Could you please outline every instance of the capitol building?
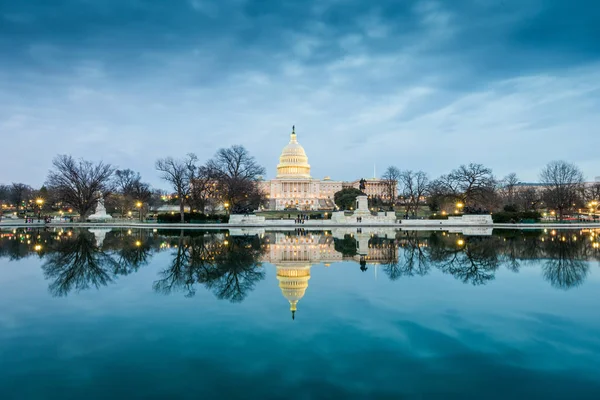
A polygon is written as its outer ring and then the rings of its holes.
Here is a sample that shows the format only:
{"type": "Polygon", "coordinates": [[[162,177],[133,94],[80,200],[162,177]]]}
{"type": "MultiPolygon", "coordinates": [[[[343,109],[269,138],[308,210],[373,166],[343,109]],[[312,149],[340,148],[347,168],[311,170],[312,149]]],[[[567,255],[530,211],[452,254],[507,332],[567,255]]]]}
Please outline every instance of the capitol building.
{"type": "MultiPolygon", "coordinates": [[[[293,126],[289,142],[283,149],[277,167],[277,173],[275,179],[261,181],[260,184],[268,199],[268,209],[275,210],[295,209],[300,210],[335,210],[334,194],[345,188],[360,188],[360,179],[350,182],[336,181],[326,177],[322,179],[316,179],[311,176],[310,166],[306,152],[298,141],[296,132],[293,126]]],[[[375,178],[365,180],[364,193],[370,197],[386,198],[386,182],[375,178]]]]}

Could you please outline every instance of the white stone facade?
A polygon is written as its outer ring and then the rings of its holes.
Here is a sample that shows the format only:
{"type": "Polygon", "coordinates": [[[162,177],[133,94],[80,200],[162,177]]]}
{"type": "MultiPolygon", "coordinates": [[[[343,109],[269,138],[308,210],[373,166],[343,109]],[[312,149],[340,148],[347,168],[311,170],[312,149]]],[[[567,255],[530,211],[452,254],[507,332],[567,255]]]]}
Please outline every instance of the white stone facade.
{"type": "MultiPolygon", "coordinates": [[[[277,166],[277,174],[275,179],[260,182],[261,186],[269,200],[269,209],[278,210],[294,209],[303,210],[335,210],[334,194],[344,188],[357,186],[359,181],[349,182],[335,181],[327,177],[323,179],[313,179],[310,174],[310,165],[303,147],[298,143],[296,134],[293,128],[290,138],[290,142],[284,147],[277,166]]],[[[385,191],[379,180],[367,180],[366,192],[370,196],[385,197],[385,191]]]]}

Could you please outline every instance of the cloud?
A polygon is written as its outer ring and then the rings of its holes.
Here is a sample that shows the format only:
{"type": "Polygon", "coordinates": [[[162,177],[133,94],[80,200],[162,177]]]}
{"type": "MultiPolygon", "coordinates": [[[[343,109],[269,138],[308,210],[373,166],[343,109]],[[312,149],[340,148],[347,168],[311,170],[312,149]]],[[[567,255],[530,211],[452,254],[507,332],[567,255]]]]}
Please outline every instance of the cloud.
{"type": "Polygon", "coordinates": [[[62,0],[49,5],[44,1],[14,2],[0,17],[0,51],[7,56],[0,70],[0,136],[19,139],[14,144],[28,149],[18,154],[7,154],[0,162],[4,180],[41,184],[54,154],[67,152],[140,170],[153,183],[160,184],[152,165],[157,157],[195,152],[208,159],[218,148],[236,143],[246,145],[273,176],[280,149],[287,143],[290,126],[296,124],[300,140],[308,152],[314,176],[350,179],[369,175],[374,162],[380,171],[388,165],[425,170],[436,176],[461,163],[475,161],[489,164],[499,175],[515,170],[526,180],[533,180],[545,162],[561,157],[579,164],[589,178],[600,173],[600,163],[594,153],[599,95],[597,67],[600,63],[596,6],[584,1],[566,9],[560,1],[542,2],[538,0],[490,2],[461,0],[450,3],[438,1],[300,1],[282,2],[183,0],[163,3],[134,0],[97,2],[62,0]],[[17,170],[7,167],[17,162],[24,165],[17,170]]]}

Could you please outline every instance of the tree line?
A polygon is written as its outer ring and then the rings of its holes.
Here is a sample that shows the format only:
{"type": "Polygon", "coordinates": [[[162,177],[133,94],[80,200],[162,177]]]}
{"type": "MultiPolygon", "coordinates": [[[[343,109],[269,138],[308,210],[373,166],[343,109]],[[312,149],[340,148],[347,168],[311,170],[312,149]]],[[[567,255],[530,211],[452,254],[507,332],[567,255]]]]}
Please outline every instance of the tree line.
{"type": "Polygon", "coordinates": [[[259,187],[259,177],[265,174],[265,168],[259,165],[243,146],[234,146],[218,150],[213,158],[202,164],[193,152],[182,158],[165,157],[156,161],[155,166],[161,177],[170,187],[170,192],[152,188],[149,183],[144,182],[139,172],[128,169],[120,169],[108,163],[76,159],[69,155],[58,155],[53,160],[44,185],[38,191],[23,183],[13,183],[9,185],[0,185],[0,204],[13,204],[16,208],[17,213],[24,211],[34,211],[40,214],[50,210],[72,209],[83,222],[94,212],[99,200],[104,200],[107,208],[117,210],[122,216],[134,214],[142,218],[149,208],[162,204],[165,200],[171,203],[178,204],[182,223],[186,206],[204,213],[207,207],[226,209],[226,211],[239,212],[256,209],[267,198],[259,187]]]}
{"type": "Polygon", "coordinates": [[[538,184],[522,184],[515,172],[501,178],[494,176],[492,169],[481,164],[472,163],[463,165],[433,180],[424,171],[400,170],[393,166],[388,167],[382,177],[387,191],[391,194],[398,187],[398,196],[385,196],[393,200],[387,203],[391,206],[400,205],[406,214],[416,215],[420,206],[427,205],[431,212],[445,211],[450,212],[489,212],[502,210],[509,211],[535,211],[545,208],[556,211],[556,218],[562,219],[568,214],[580,209],[596,211],[600,201],[600,181],[585,185],[583,172],[574,164],[563,161],[551,161],[540,171],[538,184]]]}
{"type": "MultiPolygon", "coordinates": [[[[129,169],[120,169],[103,162],[96,163],[66,155],[55,156],[43,187],[37,190],[23,183],[0,185],[0,203],[14,204],[17,210],[36,210],[39,214],[53,206],[73,209],[84,221],[95,209],[99,199],[104,199],[108,209],[117,210],[122,216],[134,214],[142,217],[149,209],[166,201],[178,205],[182,223],[186,207],[203,213],[208,209],[219,209],[234,213],[249,212],[266,203],[266,195],[259,186],[259,179],[266,171],[242,145],[217,150],[214,157],[202,164],[193,152],[182,158],[167,157],[156,160],[155,166],[160,176],[170,186],[170,192],[154,189],[136,172],[129,169]],[[38,204],[34,203],[37,198],[43,201],[38,204]]],[[[371,206],[377,207],[384,206],[401,211],[407,216],[415,216],[426,204],[430,212],[467,213],[506,211],[535,211],[546,208],[555,211],[557,219],[562,219],[567,215],[581,209],[596,211],[600,203],[600,181],[586,186],[582,172],[576,165],[563,161],[552,161],[543,168],[539,175],[539,183],[532,185],[521,184],[515,172],[501,178],[495,176],[491,168],[475,163],[465,164],[435,179],[431,179],[425,171],[401,170],[394,166],[388,167],[382,177],[385,193],[383,197],[373,196],[371,206]]],[[[345,189],[335,194],[334,199],[339,208],[346,209],[352,206],[357,195],[363,193],[357,189],[345,189]]]]}

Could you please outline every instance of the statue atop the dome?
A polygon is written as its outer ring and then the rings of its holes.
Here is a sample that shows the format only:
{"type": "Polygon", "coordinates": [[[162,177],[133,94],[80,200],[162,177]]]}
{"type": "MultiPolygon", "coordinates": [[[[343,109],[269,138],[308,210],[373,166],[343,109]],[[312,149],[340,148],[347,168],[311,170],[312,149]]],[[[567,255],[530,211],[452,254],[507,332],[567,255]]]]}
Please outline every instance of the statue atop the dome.
{"type": "Polygon", "coordinates": [[[292,130],[292,134],[295,134],[295,125],[293,125],[292,130]]]}

